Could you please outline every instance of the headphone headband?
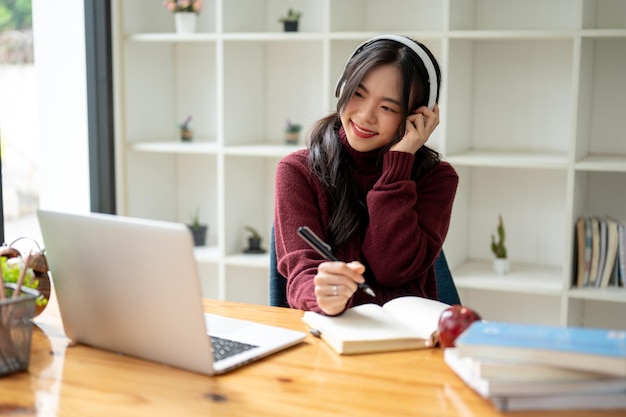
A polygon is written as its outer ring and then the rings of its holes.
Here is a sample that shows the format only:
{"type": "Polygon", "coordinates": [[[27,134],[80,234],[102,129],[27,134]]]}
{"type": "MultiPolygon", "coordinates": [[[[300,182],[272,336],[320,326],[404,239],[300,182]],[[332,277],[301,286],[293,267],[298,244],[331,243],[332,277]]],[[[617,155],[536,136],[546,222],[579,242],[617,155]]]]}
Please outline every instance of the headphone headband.
{"type": "Polygon", "coordinates": [[[429,92],[428,107],[432,110],[434,107],[436,100],[438,87],[436,70],[431,58],[420,45],[406,37],[392,34],[387,34],[374,37],[364,42],[357,47],[347,61],[337,83],[336,90],[336,95],[338,98],[343,82],[340,87],[340,84],[343,77],[348,63],[365,45],[378,40],[392,40],[402,44],[408,47],[417,54],[417,55],[422,61],[427,71],[429,80],[429,92]]]}

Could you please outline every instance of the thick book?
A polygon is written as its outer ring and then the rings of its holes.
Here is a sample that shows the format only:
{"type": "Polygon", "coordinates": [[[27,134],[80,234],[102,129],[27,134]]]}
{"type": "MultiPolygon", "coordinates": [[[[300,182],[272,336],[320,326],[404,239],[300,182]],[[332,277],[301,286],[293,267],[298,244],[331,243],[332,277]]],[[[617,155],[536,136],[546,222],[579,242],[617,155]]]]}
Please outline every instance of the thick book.
{"type": "Polygon", "coordinates": [[[309,311],[305,312],[302,319],[313,332],[318,335],[334,350],[339,354],[345,355],[400,350],[416,349],[429,347],[433,333],[437,330],[439,318],[442,312],[450,306],[440,301],[411,296],[395,298],[381,306],[374,304],[366,304],[353,307],[338,316],[327,316],[309,311]]]}
{"type": "Polygon", "coordinates": [[[506,359],[601,373],[616,376],[626,377],[626,331],[606,329],[525,324],[476,321],[457,338],[456,345],[460,355],[482,358],[506,359]]]}
{"type": "Polygon", "coordinates": [[[526,396],[514,396],[492,397],[491,401],[494,407],[500,411],[528,411],[551,410],[611,410],[626,409],[626,390],[607,393],[602,392],[596,393],[574,394],[570,393],[566,394],[526,396]]]}
{"type": "Polygon", "coordinates": [[[580,380],[589,380],[601,378],[607,376],[596,372],[582,371],[554,366],[544,365],[515,360],[510,358],[504,359],[482,358],[466,356],[462,358],[456,348],[451,348],[444,351],[444,358],[448,361],[453,361],[462,365],[466,372],[472,379],[476,378],[492,380],[500,382],[526,382],[551,381],[549,382],[580,380]]]}
{"type": "Polygon", "coordinates": [[[473,372],[471,361],[466,361],[467,358],[459,355],[455,348],[446,348],[444,352],[444,361],[453,372],[466,384],[483,398],[532,396],[541,395],[570,394],[609,393],[626,391],[626,378],[598,375],[594,378],[545,380],[518,380],[491,378],[483,378],[473,372]]]}

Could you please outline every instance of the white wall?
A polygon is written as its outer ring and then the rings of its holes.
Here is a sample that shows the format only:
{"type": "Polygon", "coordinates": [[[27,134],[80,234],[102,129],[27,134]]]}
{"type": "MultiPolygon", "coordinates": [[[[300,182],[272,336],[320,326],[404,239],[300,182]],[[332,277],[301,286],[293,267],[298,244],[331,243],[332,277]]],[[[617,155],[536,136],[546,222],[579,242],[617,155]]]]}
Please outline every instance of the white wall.
{"type": "Polygon", "coordinates": [[[85,53],[84,7],[83,0],[32,0],[34,39],[34,55],[39,95],[40,138],[41,142],[40,155],[40,208],[66,211],[90,211],[88,148],[88,132],[85,53]]]}

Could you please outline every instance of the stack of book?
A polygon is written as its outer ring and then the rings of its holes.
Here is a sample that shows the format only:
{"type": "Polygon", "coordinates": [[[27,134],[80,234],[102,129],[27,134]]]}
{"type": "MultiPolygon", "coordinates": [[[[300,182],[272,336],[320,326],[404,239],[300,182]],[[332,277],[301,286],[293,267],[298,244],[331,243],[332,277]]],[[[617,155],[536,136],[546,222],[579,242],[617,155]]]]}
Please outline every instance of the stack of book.
{"type": "Polygon", "coordinates": [[[466,384],[483,397],[490,400],[496,408],[503,411],[557,409],[626,409],[626,331],[605,329],[521,324],[482,321],[473,323],[456,341],[456,347],[444,349],[444,361],[466,384]]]}
{"type": "Polygon", "coordinates": [[[605,288],[611,286],[623,286],[626,278],[626,224],[609,217],[590,216],[577,219],[575,229],[576,241],[575,272],[574,285],[580,288],[593,287],[605,288]]]}

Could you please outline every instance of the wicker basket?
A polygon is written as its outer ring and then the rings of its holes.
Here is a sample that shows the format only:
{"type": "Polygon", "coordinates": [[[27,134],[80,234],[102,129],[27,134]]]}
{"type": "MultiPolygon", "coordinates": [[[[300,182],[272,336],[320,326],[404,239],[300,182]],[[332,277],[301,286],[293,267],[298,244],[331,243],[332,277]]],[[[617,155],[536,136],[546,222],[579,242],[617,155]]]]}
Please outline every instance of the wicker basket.
{"type": "Polygon", "coordinates": [[[35,313],[36,299],[40,294],[38,291],[30,288],[21,288],[19,297],[15,299],[12,298],[16,285],[12,283],[4,283],[6,298],[0,301],[0,376],[3,376],[26,370],[29,364],[33,324],[32,320],[35,313]]]}

